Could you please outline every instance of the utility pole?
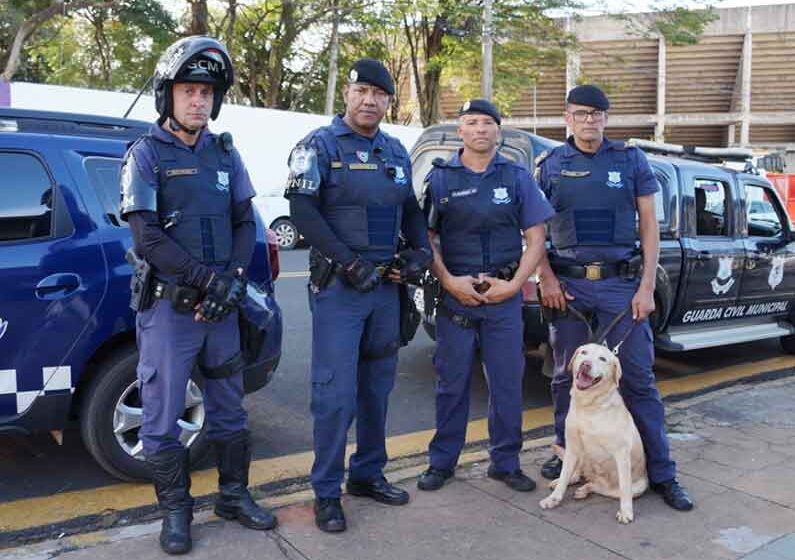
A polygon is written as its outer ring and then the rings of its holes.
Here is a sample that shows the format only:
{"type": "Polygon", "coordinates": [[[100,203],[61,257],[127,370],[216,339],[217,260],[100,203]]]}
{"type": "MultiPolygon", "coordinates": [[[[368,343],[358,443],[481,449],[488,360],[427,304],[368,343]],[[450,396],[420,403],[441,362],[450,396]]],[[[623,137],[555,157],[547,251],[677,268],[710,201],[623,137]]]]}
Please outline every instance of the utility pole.
{"type": "Polygon", "coordinates": [[[493,96],[493,52],[492,48],[493,44],[492,33],[492,0],[484,0],[483,17],[482,46],[482,64],[481,93],[483,98],[491,101],[493,96]]]}
{"type": "Polygon", "coordinates": [[[338,29],[340,16],[338,6],[338,1],[334,0],[332,4],[332,29],[330,42],[329,69],[327,81],[325,108],[325,114],[330,115],[334,114],[334,105],[336,89],[336,82],[338,70],[338,60],[339,46],[338,29]]]}

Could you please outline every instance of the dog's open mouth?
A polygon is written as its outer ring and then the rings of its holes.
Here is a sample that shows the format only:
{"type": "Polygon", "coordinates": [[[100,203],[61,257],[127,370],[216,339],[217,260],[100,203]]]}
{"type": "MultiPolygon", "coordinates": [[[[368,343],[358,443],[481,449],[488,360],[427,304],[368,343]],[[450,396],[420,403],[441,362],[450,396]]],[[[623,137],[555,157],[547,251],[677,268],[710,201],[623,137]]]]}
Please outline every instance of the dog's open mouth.
{"type": "Polygon", "coordinates": [[[586,390],[597,384],[601,381],[601,376],[595,377],[590,374],[591,368],[591,364],[585,360],[580,365],[575,374],[575,381],[577,389],[582,390],[586,390]]]}

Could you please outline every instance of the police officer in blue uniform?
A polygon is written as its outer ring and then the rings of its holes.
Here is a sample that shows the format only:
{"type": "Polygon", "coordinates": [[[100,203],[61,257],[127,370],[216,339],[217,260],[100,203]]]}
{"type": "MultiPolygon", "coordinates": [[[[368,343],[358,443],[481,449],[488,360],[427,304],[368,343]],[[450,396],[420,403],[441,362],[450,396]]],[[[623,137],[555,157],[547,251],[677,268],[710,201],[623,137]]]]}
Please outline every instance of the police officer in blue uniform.
{"type": "Polygon", "coordinates": [[[277,523],[272,513],[256,505],[247,489],[250,449],[246,413],[242,405],[244,393],[237,310],[246,292],[245,270],[252,259],[256,229],[250,198],[255,194],[249,175],[228,133],[216,135],[207,130],[208,118],[216,119],[225,94],[233,82],[233,67],[224,45],[211,37],[192,36],[179,40],[168,48],[158,63],[153,81],[159,121],[127,151],[122,172],[121,215],[129,224],[133,236],[135,260],[150,269],[152,278],[140,279],[134,287],[137,341],[140,354],[137,370],[144,414],[139,434],[164,518],[160,539],[162,549],[172,555],[190,551],[193,500],[190,494],[189,454],[181,442],[178,421],[185,408],[186,387],[195,364],[205,375],[203,387],[208,439],[216,450],[220,492],[215,503],[215,513],[254,529],[272,529],[277,523]]]}
{"type": "MultiPolygon", "coordinates": [[[[592,314],[602,330],[623,312],[627,312],[611,330],[606,340],[612,349],[627,335],[618,352],[623,371],[620,390],[639,430],[644,445],[651,488],[662,496],[667,504],[678,510],[692,510],[693,504],[685,489],[677,480],[664,425],[664,409],[655,382],[653,336],[647,317],[654,311],[655,278],[659,249],[659,234],[654,204],[658,183],[642,151],[604,137],[609,102],[603,91],[591,84],[572,88],[566,100],[565,120],[573,133],[564,144],[538,158],[539,183],[557,213],[549,224],[552,252],[539,268],[542,302],[547,312],[559,311],[549,328],[554,364],[552,388],[556,437],[558,445],[565,446],[565,419],[569,406],[572,379],[566,369],[575,349],[587,340],[587,325],[564,311],[571,305],[582,313],[592,314]],[[640,238],[640,257],[636,251],[636,241],[640,238]]],[[[542,468],[542,476],[553,479],[560,475],[561,460],[554,456],[542,468]]]]}
{"type": "Polygon", "coordinates": [[[335,117],[330,125],[313,131],[295,147],[289,159],[290,173],[285,195],[290,201],[291,217],[311,247],[309,303],[313,318],[311,378],[312,385],[311,410],[314,421],[314,462],[310,478],[316,496],[315,517],[318,528],[329,533],[346,530],[346,521],[340,502],[348,428],[356,417],[356,451],[350,458],[347,492],[357,496],[366,496],[389,505],[403,505],[410,499],[407,492],[388,483],[382,473],[386,463],[385,430],[388,397],[395,380],[400,336],[398,283],[419,277],[431,260],[425,219],[413,193],[409,155],[399,141],[378,128],[394,93],[393,79],[380,61],[362,58],[353,65],[343,90],[345,113],[335,117]],[[395,259],[401,231],[411,247],[399,252],[399,268],[395,259]]]}
{"type": "Polygon", "coordinates": [[[447,161],[438,158],[426,179],[425,208],[429,216],[429,229],[434,255],[432,270],[444,290],[436,314],[437,347],[434,362],[438,376],[436,391],[436,431],[429,447],[430,465],[417,482],[421,490],[438,490],[452,476],[464,444],[469,410],[471,375],[476,349],[480,348],[489,387],[490,477],[502,481],[515,491],[533,491],[536,483],[520,469],[518,456],[522,445],[522,384],[525,363],[524,356],[521,288],[544,254],[544,223],[553,213],[526,167],[497,153],[502,118],[496,107],[487,100],[475,99],[465,102],[460,111],[458,133],[465,146],[447,161]],[[523,239],[527,247],[523,253],[523,239]]]}

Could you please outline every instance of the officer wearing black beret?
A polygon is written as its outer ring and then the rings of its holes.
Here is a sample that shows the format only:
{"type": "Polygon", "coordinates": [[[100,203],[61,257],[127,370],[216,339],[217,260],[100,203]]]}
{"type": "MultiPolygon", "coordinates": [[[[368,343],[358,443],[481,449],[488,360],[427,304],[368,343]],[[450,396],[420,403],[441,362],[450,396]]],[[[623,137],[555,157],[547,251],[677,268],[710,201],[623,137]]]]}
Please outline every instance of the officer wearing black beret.
{"type": "Polygon", "coordinates": [[[291,216],[311,247],[309,303],[313,318],[311,374],[312,389],[311,410],[314,422],[314,461],[310,478],[315,494],[315,523],[325,532],[343,532],[347,525],[340,499],[348,431],[354,417],[356,421],[356,451],[349,460],[348,493],[368,497],[389,505],[404,505],[410,500],[408,492],[386,481],[382,473],[386,462],[385,431],[388,397],[395,382],[400,335],[399,322],[400,294],[404,287],[398,285],[423,274],[431,259],[426,222],[413,191],[410,157],[399,140],[384,133],[379,127],[396,89],[392,77],[381,62],[366,58],[358,60],[349,71],[343,91],[345,115],[337,115],[329,126],[317,128],[295,147],[289,159],[290,171],[285,196],[290,200],[291,216]],[[395,258],[401,232],[411,246],[395,258]],[[396,272],[394,262],[403,263],[396,272]]]}
{"type": "MultiPolygon", "coordinates": [[[[620,141],[612,141],[604,136],[610,103],[604,92],[595,85],[581,85],[572,89],[567,96],[564,118],[572,133],[565,143],[538,159],[539,184],[557,213],[549,222],[551,252],[538,269],[542,304],[555,318],[549,326],[549,339],[553,350],[554,374],[551,386],[557,444],[565,447],[565,420],[569,407],[572,378],[567,371],[567,365],[577,347],[587,341],[587,326],[565,313],[552,313],[553,308],[564,312],[569,305],[582,313],[593,314],[600,325],[607,326],[624,313],[606,339],[615,348],[621,338],[627,337],[618,354],[623,372],[619,388],[637,427],[644,445],[650,486],[672,507],[678,510],[692,510],[693,503],[684,487],[676,480],[676,464],[671,458],[664,423],[664,407],[655,383],[653,335],[647,318],[655,310],[654,295],[659,248],[659,232],[655,209],[655,194],[660,187],[643,152],[620,141]],[[640,253],[636,254],[636,243],[639,239],[640,253]]],[[[560,476],[562,462],[556,455],[544,464],[541,475],[552,480],[560,476]]]]}
{"type": "Polygon", "coordinates": [[[436,389],[436,432],[429,446],[429,467],[418,480],[418,487],[425,491],[439,490],[452,476],[465,443],[472,371],[476,350],[480,350],[489,387],[489,406],[490,464],[487,475],[518,491],[533,491],[536,483],[520,469],[519,454],[522,444],[522,382],[525,365],[523,338],[521,289],[544,253],[544,221],[554,214],[525,165],[510,160],[498,152],[501,117],[496,107],[485,99],[472,99],[463,104],[459,112],[458,134],[464,146],[447,161],[438,158],[426,179],[426,207],[434,257],[432,269],[444,291],[437,308],[437,345],[434,362],[438,378],[436,389]]]}

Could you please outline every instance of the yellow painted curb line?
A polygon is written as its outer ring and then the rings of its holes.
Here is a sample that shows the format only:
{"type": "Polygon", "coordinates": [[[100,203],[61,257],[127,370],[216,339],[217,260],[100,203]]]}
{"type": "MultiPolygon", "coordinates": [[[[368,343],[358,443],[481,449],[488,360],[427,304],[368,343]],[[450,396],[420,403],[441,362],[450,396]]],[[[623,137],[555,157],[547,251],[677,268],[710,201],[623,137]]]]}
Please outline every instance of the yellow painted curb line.
{"type": "MultiPolygon", "coordinates": [[[[150,483],[120,483],[103,487],[62,493],[51,496],[30,498],[0,504],[0,532],[17,531],[32,527],[47,525],[79,517],[117,510],[124,510],[155,504],[155,496],[150,483]]],[[[679,378],[660,381],[658,387],[662,396],[686,394],[755,374],[795,367],[795,357],[784,356],[738,365],[679,378]]],[[[312,452],[303,452],[286,456],[252,461],[250,473],[250,485],[256,486],[305,476],[309,473],[314,457],[312,452]]],[[[435,430],[425,430],[387,438],[387,450],[392,459],[425,453],[435,430]]],[[[194,496],[209,495],[217,491],[217,474],[214,468],[192,473],[192,492],[194,496]]],[[[523,414],[523,432],[552,424],[552,406],[526,410],[523,414]]],[[[467,444],[488,440],[488,424],[485,418],[469,422],[467,430],[467,444]]],[[[355,449],[351,444],[347,450],[348,457],[355,449]]]]}

